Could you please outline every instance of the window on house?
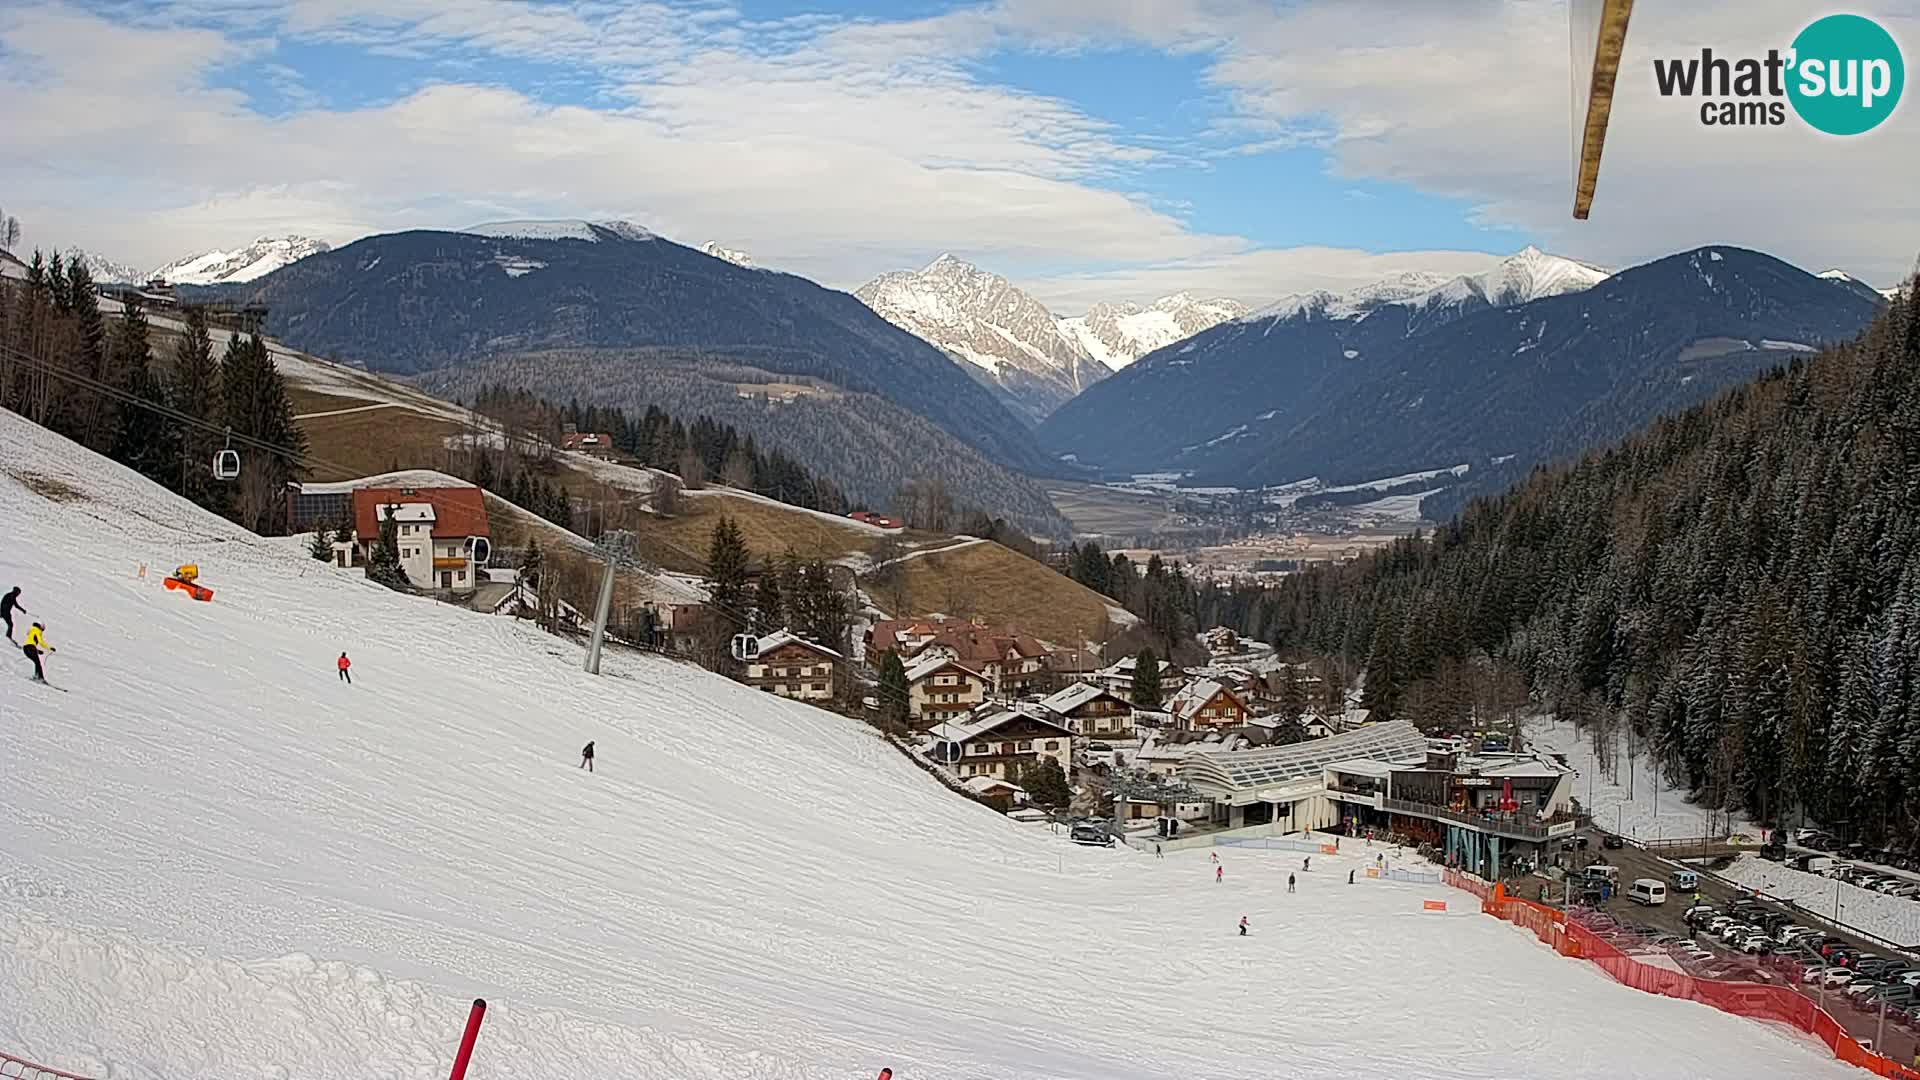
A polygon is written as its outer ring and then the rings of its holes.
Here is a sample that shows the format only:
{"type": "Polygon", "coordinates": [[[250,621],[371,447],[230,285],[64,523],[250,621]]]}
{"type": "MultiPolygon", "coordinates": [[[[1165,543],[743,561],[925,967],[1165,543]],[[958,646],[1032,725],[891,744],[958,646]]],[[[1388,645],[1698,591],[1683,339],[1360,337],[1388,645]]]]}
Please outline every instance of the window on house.
{"type": "Polygon", "coordinates": [[[983,756],[988,753],[989,748],[987,744],[981,743],[968,744],[967,751],[968,755],[983,756]]]}
{"type": "Polygon", "coordinates": [[[1018,743],[1018,750],[1023,753],[1032,751],[1033,745],[1032,741],[1028,740],[1024,740],[1018,743]]]}
{"type": "Polygon", "coordinates": [[[1045,744],[1045,749],[1049,751],[1057,751],[1059,748],[1057,740],[1048,740],[1045,744]]]}

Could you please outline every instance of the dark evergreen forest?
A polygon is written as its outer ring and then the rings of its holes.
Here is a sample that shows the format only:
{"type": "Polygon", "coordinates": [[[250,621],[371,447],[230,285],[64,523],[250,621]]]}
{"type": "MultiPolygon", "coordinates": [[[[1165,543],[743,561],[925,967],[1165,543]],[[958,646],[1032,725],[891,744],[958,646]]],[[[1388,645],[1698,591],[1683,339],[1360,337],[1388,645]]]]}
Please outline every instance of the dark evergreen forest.
{"type": "Polygon", "coordinates": [[[1610,734],[1623,724],[1709,805],[1743,809],[1770,823],[1805,815],[1866,838],[1911,840],[1920,834],[1920,316],[1911,287],[1857,339],[1776,371],[1571,464],[1541,469],[1506,495],[1476,500],[1431,537],[1406,539],[1356,562],[1308,569],[1271,590],[1212,590],[1200,599],[1202,622],[1217,618],[1288,650],[1328,654],[1364,667],[1366,705],[1429,726],[1458,725],[1474,705],[1459,674],[1498,663],[1518,667],[1536,701],[1610,734]]]}

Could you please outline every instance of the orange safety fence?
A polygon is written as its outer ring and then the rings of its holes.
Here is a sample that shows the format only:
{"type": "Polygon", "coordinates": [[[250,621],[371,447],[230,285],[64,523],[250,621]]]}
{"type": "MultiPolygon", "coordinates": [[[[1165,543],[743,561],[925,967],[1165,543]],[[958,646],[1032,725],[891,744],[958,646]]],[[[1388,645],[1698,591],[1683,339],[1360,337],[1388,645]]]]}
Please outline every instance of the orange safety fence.
{"type": "Polygon", "coordinates": [[[0,1051],[0,1077],[9,1080],[87,1080],[87,1078],[41,1065],[0,1051]]]}
{"type": "MultiPolygon", "coordinates": [[[[1484,894],[1483,912],[1528,929],[1563,955],[1588,960],[1620,983],[1645,992],[1699,1002],[1736,1015],[1787,1025],[1812,1036],[1828,1047],[1836,1058],[1893,1080],[1920,1080],[1920,1071],[1867,1049],[1837,1020],[1808,997],[1787,986],[1758,982],[1734,982],[1700,978],[1680,970],[1642,962],[1585,926],[1568,920],[1564,911],[1529,901],[1506,896],[1503,884],[1484,894]]],[[[1479,879],[1460,874],[1468,882],[1457,886],[1472,892],[1479,879]]],[[[1456,871],[1448,871],[1448,884],[1455,884],[1456,871]]]]}
{"type": "Polygon", "coordinates": [[[1457,869],[1447,868],[1442,871],[1442,878],[1445,884],[1469,892],[1484,901],[1491,895],[1491,884],[1484,879],[1457,869]]]}

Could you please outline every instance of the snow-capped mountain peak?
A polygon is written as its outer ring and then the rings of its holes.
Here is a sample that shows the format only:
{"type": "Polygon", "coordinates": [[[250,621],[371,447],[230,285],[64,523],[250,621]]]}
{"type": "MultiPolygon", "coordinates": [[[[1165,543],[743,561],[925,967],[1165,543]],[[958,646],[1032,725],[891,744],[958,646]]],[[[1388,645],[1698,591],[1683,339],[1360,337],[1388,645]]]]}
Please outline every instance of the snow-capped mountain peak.
{"type": "Polygon", "coordinates": [[[84,262],[93,281],[98,284],[144,284],[147,278],[131,265],[112,260],[77,247],[70,247],[61,254],[69,264],[75,261],[84,262]]]}
{"type": "Polygon", "coordinates": [[[1610,276],[1604,269],[1548,253],[1530,245],[1484,272],[1450,277],[1427,271],[1406,271],[1344,291],[1317,291],[1286,296],[1248,316],[1247,320],[1311,318],[1348,319],[1363,317],[1386,306],[1405,306],[1424,313],[1485,306],[1504,307],[1587,289],[1610,276]]]}
{"type": "Polygon", "coordinates": [[[575,239],[599,243],[604,232],[622,240],[645,241],[657,238],[652,232],[625,220],[590,221],[582,219],[530,219],[484,223],[459,230],[469,234],[509,239],[554,240],[575,239]]]}
{"type": "Polygon", "coordinates": [[[205,285],[251,281],[308,256],[330,250],[330,246],[324,241],[298,236],[263,237],[240,249],[208,251],[176,260],[155,270],[150,276],[175,284],[205,285]]]}
{"type": "Polygon", "coordinates": [[[744,251],[724,247],[714,241],[708,241],[700,246],[698,250],[707,255],[746,268],[757,268],[751,254],[744,251]]]}
{"type": "Polygon", "coordinates": [[[942,254],[920,271],[889,271],[858,289],[854,295],[887,320],[942,349],[982,381],[1006,391],[1012,405],[1036,420],[1107,373],[1075,338],[1065,332],[1045,306],[1001,276],[979,268],[951,254],[942,254]]]}
{"type": "Polygon", "coordinates": [[[1185,291],[1159,298],[1145,308],[1129,302],[1095,304],[1082,316],[1060,320],[1060,327],[1106,367],[1117,371],[1148,353],[1245,314],[1244,304],[1225,298],[1197,298],[1185,291]]]}

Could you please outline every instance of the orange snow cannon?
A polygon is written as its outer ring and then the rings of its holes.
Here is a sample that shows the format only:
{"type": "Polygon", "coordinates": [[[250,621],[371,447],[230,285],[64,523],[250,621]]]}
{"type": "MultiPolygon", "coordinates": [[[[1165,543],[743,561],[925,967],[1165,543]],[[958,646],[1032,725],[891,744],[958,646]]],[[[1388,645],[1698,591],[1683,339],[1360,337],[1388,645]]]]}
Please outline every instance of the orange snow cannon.
{"type": "Polygon", "coordinates": [[[204,602],[211,601],[213,597],[213,590],[198,583],[199,572],[197,564],[186,564],[177,568],[173,574],[164,579],[165,589],[184,591],[194,600],[204,602]]]}

